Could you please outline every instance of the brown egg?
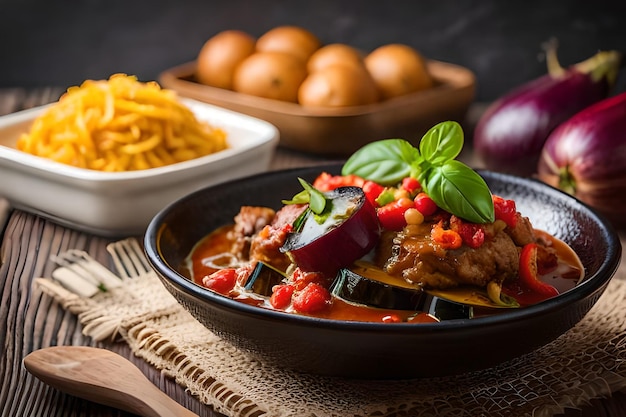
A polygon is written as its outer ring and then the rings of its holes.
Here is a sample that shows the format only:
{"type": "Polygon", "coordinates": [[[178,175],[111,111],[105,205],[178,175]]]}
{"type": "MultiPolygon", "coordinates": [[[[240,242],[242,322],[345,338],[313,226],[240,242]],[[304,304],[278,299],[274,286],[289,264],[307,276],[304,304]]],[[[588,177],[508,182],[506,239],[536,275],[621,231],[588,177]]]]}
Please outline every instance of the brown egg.
{"type": "Polygon", "coordinates": [[[268,31],[258,38],[256,48],[257,52],[281,52],[291,54],[298,57],[306,62],[313,52],[321,46],[319,39],[311,32],[303,28],[295,26],[279,26],[268,31]]]}
{"type": "Polygon", "coordinates": [[[363,68],[349,65],[335,64],[311,73],[307,77],[303,82],[298,92],[298,102],[303,106],[315,106],[338,107],[364,105],[373,103],[378,100],[378,91],[368,72],[363,68]]]}
{"type": "Polygon", "coordinates": [[[363,56],[360,51],[350,45],[339,43],[334,43],[323,46],[314,52],[310,57],[307,64],[307,68],[310,73],[335,64],[350,65],[364,67],[363,56]]]}
{"type": "Polygon", "coordinates": [[[233,89],[238,92],[268,98],[285,101],[296,102],[299,86],[307,75],[305,63],[293,55],[277,52],[256,52],[244,60],[235,71],[233,82],[233,89]]]}
{"type": "Polygon", "coordinates": [[[250,35],[242,31],[236,30],[227,30],[217,34],[205,42],[198,55],[197,62],[196,76],[198,81],[203,84],[226,89],[232,89],[232,81],[235,68],[246,58],[254,52],[255,48],[255,39],[250,35]]]}
{"type": "Polygon", "coordinates": [[[410,46],[399,44],[389,44],[377,48],[365,57],[365,64],[380,92],[383,99],[387,99],[403,95],[428,88],[433,85],[433,81],[427,69],[425,61],[419,52],[410,46]]]}

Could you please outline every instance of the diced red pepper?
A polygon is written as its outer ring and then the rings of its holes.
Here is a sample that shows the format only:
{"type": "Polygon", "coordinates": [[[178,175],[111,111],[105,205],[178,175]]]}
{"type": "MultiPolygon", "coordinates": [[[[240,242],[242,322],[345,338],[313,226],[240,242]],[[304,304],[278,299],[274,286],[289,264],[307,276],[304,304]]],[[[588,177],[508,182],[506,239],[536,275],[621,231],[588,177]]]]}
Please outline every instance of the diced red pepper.
{"type": "Polygon", "coordinates": [[[329,291],[318,283],[311,282],[302,290],[294,295],[292,305],[295,310],[302,313],[309,314],[324,310],[330,306],[331,295],[329,291]]]}
{"type": "Polygon", "coordinates": [[[284,284],[274,286],[272,293],[270,297],[270,303],[274,308],[279,309],[283,309],[287,307],[291,302],[292,296],[295,290],[294,285],[284,284]]]}
{"type": "Polygon", "coordinates": [[[443,226],[443,220],[442,220],[435,224],[431,230],[431,238],[437,243],[445,249],[456,249],[460,248],[463,242],[461,237],[459,233],[453,230],[449,229],[445,229],[443,226]]]}
{"type": "Polygon", "coordinates": [[[424,192],[419,192],[414,199],[415,208],[419,211],[425,216],[429,216],[433,214],[437,211],[438,207],[434,201],[424,192]]]}
{"type": "Polygon", "coordinates": [[[215,272],[208,276],[205,276],[202,280],[203,285],[207,288],[224,295],[228,295],[228,294],[234,287],[236,283],[237,277],[237,270],[230,268],[226,269],[222,269],[215,272]]]}
{"type": "Polygon", "coordinates": [[[473,249],[477,249],[484,243],[485,237],[485,230],[480,224],[466,222],[454,215],[450,219],[450,229],[456,231],[461,237],[463,243],[473,249]]]}
{"type": "Polygon", "coordinates": [[[403,179],[401,184],[401,188],[409,192],[411,194],[413,194],[422,188],[418,180],[414,178],[411,177],[407,177],[403,179]]]}
{"type": "Polygon", "coordinates": [[[362,188],[368,201],[375,207],[379,206],[376,200],[385,189],[383,186],[372,181],[365,181],[362,188]]]}
{"type": "Polygon", "coordinates": [[[406,225],[406,220],[404,215],[407,210],[414,207],[414,204],[412,200],[407,198],[400,198],[400,199],[385,205],[377,210],[378,218],[381,225],[384,229],[392,231],[401,231],[406,225]]]}
{"type": "Polygon", "coordinates": [[[494,205],[495,219],[504,221],[510,228],[515,228],[517,221],[517,213],[516,206],[514,200],[505,199],[499,196],[492,196],[494,205]]]}
{"type": "Polygon", "coordinates": [[[520,278],[524,284],[537,293],[544,294],[547,296],[554,296],[558,295],[558,291],[552,286],[541,281],[538,274],[537,253],[538,249],[536,243],[529,243],[523,247],[520,256],[520,278]]]}

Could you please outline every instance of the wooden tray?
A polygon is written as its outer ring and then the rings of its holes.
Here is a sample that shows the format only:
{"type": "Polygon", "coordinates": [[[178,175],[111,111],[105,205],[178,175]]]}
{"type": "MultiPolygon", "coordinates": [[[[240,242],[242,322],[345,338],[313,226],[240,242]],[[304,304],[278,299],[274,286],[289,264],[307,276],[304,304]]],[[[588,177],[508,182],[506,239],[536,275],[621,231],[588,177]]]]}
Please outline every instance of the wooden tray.
{"type": "Polygon", "coordinates": [[[370,105],[339,108],[308,108],[292,103],[258,97],[200,84],[195,80],[195,61],[172,68],[161,73],[158,80],[162,87],[174,90],[181,95],[216,105],[265,120],[275,125],[280,131],[280,146],[295,150],[317,154],[341,156],[350,154],[368,142],[389,138],[404,138],[415,144],[430,127],[439,122],[447,120],[455,120],[462,123],[475,94],[475,76],[470,70],[456,65],[430,60],[428,66],[438,85],[430,89],[370,105]]]}

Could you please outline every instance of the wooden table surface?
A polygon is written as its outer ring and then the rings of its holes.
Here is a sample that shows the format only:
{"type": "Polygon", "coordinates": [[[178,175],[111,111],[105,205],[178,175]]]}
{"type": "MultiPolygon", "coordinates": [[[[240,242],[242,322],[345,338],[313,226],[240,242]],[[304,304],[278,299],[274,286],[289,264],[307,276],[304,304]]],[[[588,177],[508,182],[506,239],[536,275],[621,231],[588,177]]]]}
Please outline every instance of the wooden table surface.
{"type": "MultiPolygon", "coordinates": [[[[106,248],[109,239],[61,226],[37,216],[18,210],[6,211],[7,207],[4,201],[0,199],[0,234],[2,238],[0,249],[0,289],[2,293],[0,315],[0,416],[99,416],[104,417],[133,415],[109,407],[100,405],[65,394],[46,385],[28,373],[22,365],[23,357],[31,351],[53,345],[80,345],[105,347],[122,355],[138,366],[153,383],[185,407],[202,416],[220,416],[209,407],[202,404],[190,395],[181,387],[142,360],[134,357],[125,343],[113,343],[98,344],[83,335],[76,317],[63,309],[49,298],[32,291],[32,280],[37,277],[50,276],[54,265],[48,260],[50,256],[71,248],[84,250],[97,260],[112,268],[106,248]]],[[[0,90],[0,115],[55,101],[63,91],[57,88],[47,88],[28,90],[15,88],[0,90]]],[[[573,417],[607,417],[626,416],[626,391],[615,393],[611,398],[594,400],[581,410],[569,409],[562,416],[573,417]]],[[[271,167],[273,169],[324,162],[320,159],[279,149],[271,167]]]]}

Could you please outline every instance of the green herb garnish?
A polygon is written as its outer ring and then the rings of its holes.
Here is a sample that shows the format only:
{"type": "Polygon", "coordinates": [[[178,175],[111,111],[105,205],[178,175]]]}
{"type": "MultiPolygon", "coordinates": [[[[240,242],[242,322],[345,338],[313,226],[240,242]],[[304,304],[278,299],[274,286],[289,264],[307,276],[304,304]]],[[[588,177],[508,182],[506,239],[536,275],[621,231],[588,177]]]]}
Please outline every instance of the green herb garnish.
{"type": "Polygon", "coordinates": [[[471,168],[455,159],[462,150],[464,139],[463,130],[457,122],[447,121],[435,125],[422,137],[418,149],[403,139],[388,139],[369,143],[358,150],[347,160],[342,169],[342,175],[353,174],[386,186],[397,184],[405,177],[410,176],[417,179],[424,190],[440,208],[473,223],[484,223],[493,222],[495,218],[493,202],[491,193],[483,178],[471,168]]]}
{"type": "Polygon", "coordinates": [[[304,190],[295,195],[291,200],[282,200],[282,204],[309,204],[310,210],[316,214],[321,214],[324,210],[326,208],[327,200],[323,193],[315,188],[302,178],[298,178],[298,180],[304,189],[304,190]]]}
{"type": "Polygon", "coordinates": [[[291,200],[282,200],[283,204],[309,204],[308,208],[296,220],[294,227],[297,231],[301,228],[306,217],[309,211],[313,213],[317,222],[321,224],[328,218],[332,210],[332,203],[323,193],[301,178],[297,178],[302,186],[303,186],[304,190],[295,195],[291,200]]]}

